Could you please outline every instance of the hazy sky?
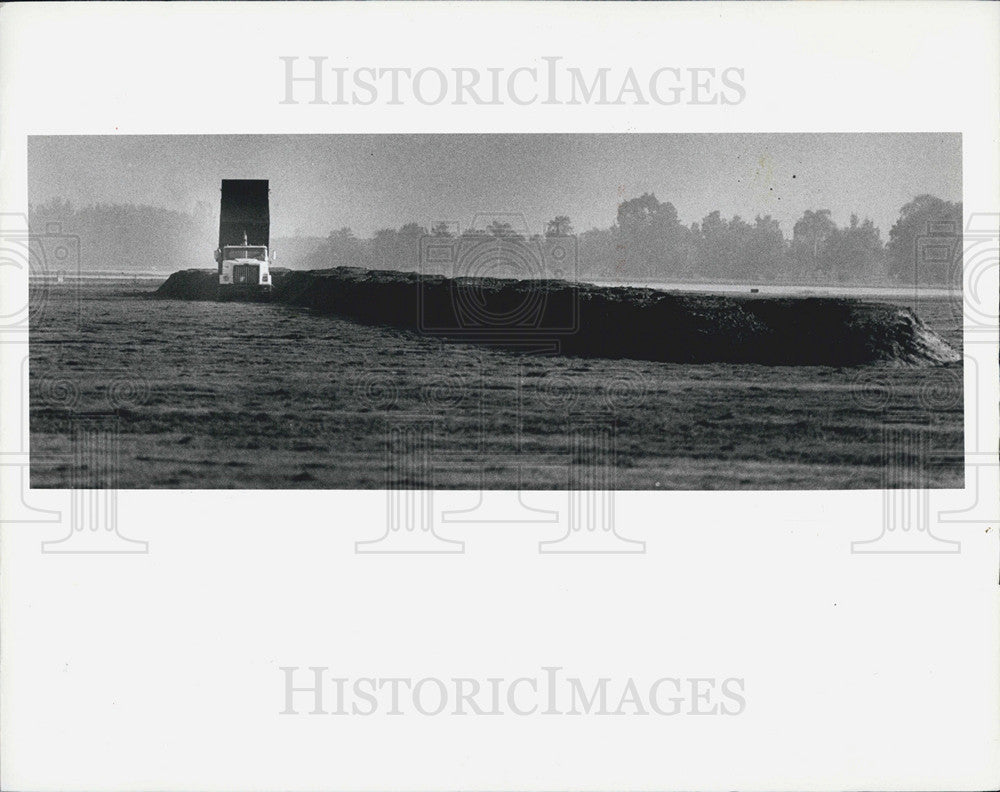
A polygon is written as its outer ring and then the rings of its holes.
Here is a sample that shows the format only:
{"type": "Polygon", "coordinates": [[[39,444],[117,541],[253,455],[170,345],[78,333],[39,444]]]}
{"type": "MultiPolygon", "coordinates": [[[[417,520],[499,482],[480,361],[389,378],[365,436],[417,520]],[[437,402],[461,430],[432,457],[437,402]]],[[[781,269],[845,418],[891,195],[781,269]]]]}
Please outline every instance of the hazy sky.
{"type": "Polygon", "coordinates": [[[98,202],[149,204],[190,212],[197,200],[208,201],[217,214],[220,182],[222,178],[266,178],[270,180],[272,235],[326,235],[331,229],[349,225],[359,236],[414,220],[425,226],[439,220],[453,220],[466,227],[475,213],[522,213],[530,233],[543,231],[545,221],[558,213],[570,215],[576,231],[612,225],[619,201],[648,192],[674,204],[686,225],[719,208],[724,216],[769,214],[778,219],[787,235],[804,209],[829,208],[838,223],[846,223],[852,211],[872,218],[886,237],[902,206],[919,193],[931,193],[946,200],[961,201],[961,137],[956,134],[871,134],[497,134],[265,136],[38,136],[29,139],[29,200],[34,204],[59,195],[78,206],[98,202]]]}

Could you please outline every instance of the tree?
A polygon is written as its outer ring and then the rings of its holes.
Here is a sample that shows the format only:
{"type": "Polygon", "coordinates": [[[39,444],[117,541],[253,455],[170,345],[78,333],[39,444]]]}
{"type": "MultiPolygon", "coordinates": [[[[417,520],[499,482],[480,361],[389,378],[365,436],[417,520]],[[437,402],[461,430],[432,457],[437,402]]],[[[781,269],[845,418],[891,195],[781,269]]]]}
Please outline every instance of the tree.
{"type": "Polygon", "coordinates": [[[778,222],[769,215],[762,217],[758,215],[755,219],[754,225],[747,227],[746,237],[741,249],[737,251],[736,264],[734,275],[738,277],[752,280],[771,279],[786,268],[786,243],[778,222]]]}
{"type": "Polygon", "coordinates": [[[398,231],[396,239],[396,249],[394,261],[396,267],[407,270],[419,268],[420,256],[420,243],[422,238],[427,235],[427,229],[414,221],[403,225],[398,231]]]}
{"type": "Polygon", "coordinates": [[[546,226],[545,237],[569,236],[574,233],[569,216],[559,215],[549,221],[546,226]]]}
{"type": "Polygon", "coordinates": [[[677,212],[671,203],[661,203],[656,197],[654,193],[644,193],[642,196],[624,201],[618,206],[617,221],[619,227],[623,227],[651,222],[657,220],[677,222],[677,212]]]}
{"type": "Polygon", "coordinates": [[[802,217],[796,222],[793,228],[792,250],[793,256],[800,269],[799,275],[823,275],[825,261],[821,255],[827,241],[836,229],[836,225],[832,219],[830,210],[825,209],[805,210],[802,217]]]}
{"type": "Polygon", "coordinates": [[[487,226],[486,231],[489,236],[498,237],[510,237],[514,235],[514,229],[510,223],[495,220],[487,226]]]}
{"type": "Polygon", "coordinates": [[[888,244],[886,250],[889,276],[896,280],[941,283],[949,282],[953,275],[952,269],[955,263],[961,261],[962,237],[962,203],[948,202],[929,194],[921,194],[902,207],[900,217],[890,230],[888,244]],[[936,255],[926,255],[936,250],[936,255]]]}
{"type": "Polygon", "coordinates": [[[675,207],[670,202],[660,202],[653,193],[645,193],[641,196],[624,201],[618,206],[616,231],[625,253],[625,277],[647,279],[668,279],[688,270],[693,259],[690,232],[686,227],[680,225],[675,207]]]}
{"type": "Polygon", "coordinates": [[[793,229],[793,239],[811,249],[813,258],[818,257],[822,245],[833,232],[836,227],[832,219],[830,210],[826,209],[814,210],[806,210],[801,219],[797,221],[793,229]]]}
{"type": "Polygon", "coordinates": [[[463,233],[463,237],[490,237],[511,242],[520,242],[524,240],[524,236],[515,230],[513,226],[509,223],[498,220],[494,220],[483,230],[470,229],[463,233]]]}
{"type": "Polygon", "coordinates": [[[327,240],[326,252],[329,258],[327,266],[360,266],[364,264],[364,253],[361,244],[349,227],[343,227],[331,232],[327,240]]]}
{"type": "Polygon", "coordinates": [[[415,222],[411,222],[403,225],[399,230],[398,234],[402,237],[410,237],[419,238],[427,235],[427,229],[415,222]]]}
{"type": "Polygon", "coordinates": [[[825,249],[822,271],[839,282],[875,281],[883,279],[885,272],[884,248],[879,231],[868,217],[862,223],[856,214],[852,214],[848,228],[837,228],[829,238],[825,249]]]}
{"type": "Polygon", "coordinates": [[[695,270],[702,275],[712,277],[728,277],[733,270],[732,249],[729,239],[729,225],[717,209],[703,218],[697,231],[693,230],[695,245],[695,270]]]}
{"type": "Polygon", "coordinates": [[[384,268],[391,267],[395,262],[398,242],[396,229],[388,228],[384,228],[376,231],[371,241],[370,246],[375,265],[384,268]]]}

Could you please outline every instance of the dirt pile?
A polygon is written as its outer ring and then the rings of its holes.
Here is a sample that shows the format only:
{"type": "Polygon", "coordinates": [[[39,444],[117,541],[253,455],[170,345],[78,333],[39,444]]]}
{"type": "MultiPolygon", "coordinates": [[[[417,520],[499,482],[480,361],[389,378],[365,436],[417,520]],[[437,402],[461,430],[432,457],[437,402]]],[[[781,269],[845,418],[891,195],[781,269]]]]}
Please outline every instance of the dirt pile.
{"type": "Polygon", "coordinates": [[[175,272],[157,289],[154,296],[166,299],[213,300],[217,298],[218,278],[217,269],[188,269],[175,272]]]}
{"type": "MultiPolygon", "coordinates": [[[[206,269],[188,269],[175,272],[158,288],[154,295],[158,298],[169,299],[199,300],[216,300],[218,296],[218,272],[216,268],[206,269]]],[[[285,268],[270,268],[272,281],[275,286],[289,274],[289,270],[285,268]]]]}
{"type": "MultiPolygon", "coordinates": [[[[693,363],[713,362],[843,366],[877,363],[923,365],[956,362],[961,356],[907,308],[844,298],[801,298],[689,294],[628,287],[602,287],[558,281],[519,281],[490,278],[449,278],[388,271],[339,268],[326,270],[274,272],[274,300],[368,323],[392,326],[430,335],[507,347],[536,349],[557,344],[560,353],[579,356],[693,363]]],[[[158,298],[214,299],[216,289],[213,270],[187,270],[173,274],[157,293],[158,298]]]]}

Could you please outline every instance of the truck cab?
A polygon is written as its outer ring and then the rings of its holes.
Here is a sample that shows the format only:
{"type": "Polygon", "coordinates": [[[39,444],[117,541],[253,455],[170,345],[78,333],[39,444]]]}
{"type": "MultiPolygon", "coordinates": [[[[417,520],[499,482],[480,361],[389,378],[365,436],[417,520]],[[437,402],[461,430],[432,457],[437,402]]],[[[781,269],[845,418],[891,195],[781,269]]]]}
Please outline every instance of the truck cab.
{"type": "Polygon", "coordinates": [[[238,245],[240,246],[225,246],[216,252],[216,259],[219,265],[219,286],[242,286],[255,288],[259,291],[270,291],[271,285],[268,250],[267,246],[238,245]]]}

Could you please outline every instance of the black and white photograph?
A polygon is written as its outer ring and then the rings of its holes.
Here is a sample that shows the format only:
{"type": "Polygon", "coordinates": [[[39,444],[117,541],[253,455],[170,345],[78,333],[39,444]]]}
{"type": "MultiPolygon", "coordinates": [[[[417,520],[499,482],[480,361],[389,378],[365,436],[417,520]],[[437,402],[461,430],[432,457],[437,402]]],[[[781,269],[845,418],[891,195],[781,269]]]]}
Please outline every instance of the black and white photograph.
{"type": "Polygon", "coordinates": [[[70,2],[0,3],[0,789],[16,792],[660,792],[725,790],[923,792],[996,790],[1000,769],[1000,88],[1000,5],[967,0],[663,1],[70,2]]]}
{"type": "Polygon", "coordinates": [[[32,137],[28,163],[31,231],[40,242],[31,281],[31,480],[34,487],[65,487],[74,481],[125,488],[764,489],[962,488],[962,140],[960,134],[425,134],[421,135],[32,137]]]}

